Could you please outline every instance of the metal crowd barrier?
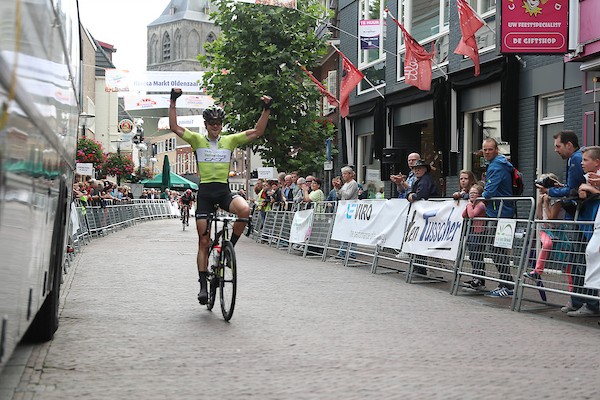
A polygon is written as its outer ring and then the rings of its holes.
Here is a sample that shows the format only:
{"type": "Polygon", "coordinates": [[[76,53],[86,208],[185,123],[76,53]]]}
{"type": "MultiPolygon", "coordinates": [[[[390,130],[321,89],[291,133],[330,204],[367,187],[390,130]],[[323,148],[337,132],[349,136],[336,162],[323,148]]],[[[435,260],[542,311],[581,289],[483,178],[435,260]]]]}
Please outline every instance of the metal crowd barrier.
{"type": "Polygon", "coordinates": [[[140,221],[174,217],[172,213],[169,201],[163,200],[132,199],[127,201],[120,202],[109,200],[104,201],[102,205],[90,205],[86,202],[82,202],[79,200],[74,200],[72,204],[71,220],[68,228],[70,233],[69,240],[69,244],[73,251],[80,249],[81,245],[88,243],[92,238],[108,234],[109,232],[130,226],[140,221]]]}
{"type": "MultiPolygon", "coordinates": [[[[584,287],[585,259],[586,245],[593,227],[593,221],[558,221],[564,235],[555,240],[551,249],[547,251],[545,269],[539,280],[524,277],[524,273],[532,271],[541,252],[540,229],[558,222],[534,220],[535,200],[530,197],[495,198],[501,208],[508,202],[512,202],[518,212],[514,218],[486,218],[464,219],[458,255],[454,261],[434,257],[408,254],[395,249],[377,246],[373,247],[339,242],[331,238],[337,207],[336,203],[315,203],[309,237],[303,244],[288,243],[291,226],[295,213],[308,207],[305,203],[297,204],[291,210],[275,209],[267,212],[262,229],[260,225],[260,213],[256,210],[252,213],[253,228],[252,236],[255,240],[304,257],[319,258],[323,261],[341,261],[346,266],[369,266],[371,273],[378,273],[379,268],[385,273],[404,273],[408,283],[422,283],[451,282],[451,294],[457,295],[463,285],[462,281],[474,278],[483,278],[489,283],[485,291],[494,289],[490,282],[514,287],[510,309],[520,311],[524,300],[542,303],[548,306],[555,306],[559,301],[558,296],[570,296],[573,292],[585,299],[599,300],[598,292],[584,287]],[[496,226],[507,221],[515,225],[511,249],[494,246],[496,226]],[[341,249],[345,257],[337,256],[341,249]]],[[[428,201],[439,201],[443,199],[432,199],[428,201]]]]}

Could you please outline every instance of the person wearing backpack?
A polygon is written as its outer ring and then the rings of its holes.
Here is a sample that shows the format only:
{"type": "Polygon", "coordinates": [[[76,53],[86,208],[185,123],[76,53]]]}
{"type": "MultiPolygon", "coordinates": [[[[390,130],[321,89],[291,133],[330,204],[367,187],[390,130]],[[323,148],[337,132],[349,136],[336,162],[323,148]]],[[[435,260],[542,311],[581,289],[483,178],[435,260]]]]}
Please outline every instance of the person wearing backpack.
{"type": "MultiPolygon", "coordinates": [[[[498,142],[493,138],[488,138],[483,141],[483,155],[487,162],[485,186],[482,195],[485,199],[507,197],[513,197],[513,172],[514,168],[504,155],[499,154],[498,142]]],[[[511,274],[508,253],[507,249],[493,246],[497,222],[496,220],[489,220],[486,229],[485,239],[488,245],[489,253],[494,262],[499,273],[499,279],[509,282],[513,282],[514,280],[511,274]]],[[[515,214],[515,206],[513,201],[505,201],[495,200],[488,202],[486,209],[486,216],[489,218],[513,218],[515,214]]],[[[500,282],[497,288],[486,294],[489,297],[512,297],[514,284],[500,282]]]]}

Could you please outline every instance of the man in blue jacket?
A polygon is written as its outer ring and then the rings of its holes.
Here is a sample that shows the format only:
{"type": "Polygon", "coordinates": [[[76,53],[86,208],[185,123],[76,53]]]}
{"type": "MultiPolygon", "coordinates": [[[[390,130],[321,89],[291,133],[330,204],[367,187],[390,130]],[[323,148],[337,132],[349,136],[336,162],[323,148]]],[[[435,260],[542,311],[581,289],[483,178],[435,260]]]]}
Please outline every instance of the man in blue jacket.
{"type": "MultiPolygon", "coordinates": [[[[577,296],[578,293],[597,296],[597,291],[585,288],[584,281],[586,262],[584,256],[587,243],[589,239],[584,230],[590,226],[583,226],[581,231],[568,232],[574,247],[571,273],[573,280],[573,294],[568,304],[561,308],[561,311],[572,317],[600,316],[599,301],[577,296]]],[[[582,153],[579,146],[577,134],[570,130],[564,130],[554,135],[555,152],[560,155],[562,159],[567,160],[567,166],[566,183],[560,186],[547,189],[538,185],[540,193],[546,193],[553,197],[571,197],[574,190],[578,189],[581,184],[586,182],[582,165],[582,153]]],[[[593,202],[586,202],[580,209],[578,220],[587,221],[594,221],[597,204],[593,202]]],[[[567,212],[566,219],[573,220],[575,215],[567,212]]]]}
{"type": "MultiPolygon", "coordinates": [[[[483,155],[487,162],[485,187],[481,197],[488,199],[502,197],[512,197],[512,179],[513,165],[508,161],[504,155],[499,154],[498,142],[493,138],[488,138],[483,141],[483,155]]],[[[513,282],[514,280],[511,274],[508,254],[507,249],[492,246],[494,239],[496,229],[497,221],[488,221],[486,233],[486,241],[490,246],[489,252],[494,262],[499,273],[499,278],[504,281],[513,282]]],[[[489,201],[486,210],[486,216],[489,218],[510,218],[514,217],[515,211],[515,206],[513,201],[505,201],[496,200],[489,201]]],[[[485,295],[489,297],[507,297],[512,296],[514,285],[503,282],[500,282],[498,287],[485,295]]]]}
{"type": "MultiPolygon", "coordinates": [[[[582,153],[579,147],[577,134],[570,130],[564,130],[554,135],[554,143],[555,151],[563,160],[567,160],[567,167],[566,184],[559,187],[547,188],[537,186],[541,194],[547,194],[551,197],[567,197],[571,196],[571,191],[578,188],[581,184],[585,182],[584,172],[581,164],[582,158],[582,153]]],[[[574,220],[574,215],[567,213],[567,219],[574,220]]]]}

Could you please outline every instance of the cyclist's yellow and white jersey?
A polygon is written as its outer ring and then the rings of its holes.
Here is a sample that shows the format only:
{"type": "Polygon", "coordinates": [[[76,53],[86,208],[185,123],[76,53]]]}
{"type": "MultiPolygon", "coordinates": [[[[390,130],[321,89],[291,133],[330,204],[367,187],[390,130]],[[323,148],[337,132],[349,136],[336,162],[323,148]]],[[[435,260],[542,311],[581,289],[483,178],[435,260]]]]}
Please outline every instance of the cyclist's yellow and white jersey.
{"type": "Polygon", "coordinates": [[[200,183],[228,183],[228,179],[230,170],[230,163],[233,150],[237,147],[245,144],[249,141],[245,132],[228,135],[220,135],[217,140],[211,141],[207,135],[190,131],[186,128],[181,138],[191,145],[194,152],[195,152],[198,164],[198,172],[200,183]]]}

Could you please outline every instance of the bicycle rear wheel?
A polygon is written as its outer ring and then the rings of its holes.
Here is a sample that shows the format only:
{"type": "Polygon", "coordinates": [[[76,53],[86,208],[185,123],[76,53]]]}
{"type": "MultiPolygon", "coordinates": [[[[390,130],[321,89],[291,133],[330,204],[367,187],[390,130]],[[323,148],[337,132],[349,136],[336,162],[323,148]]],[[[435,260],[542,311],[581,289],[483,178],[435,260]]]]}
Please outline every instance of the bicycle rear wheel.
{"type": "Polygon", "coordinates": [[[220,300],[222,313],[225,320],[229,321],[233,314],[236,297],[237,275],[237,268],[234,247],[230,242],[224,242],[221,252],[222,262],[220,273],[221,273],[220,282],[220,300]]]}

